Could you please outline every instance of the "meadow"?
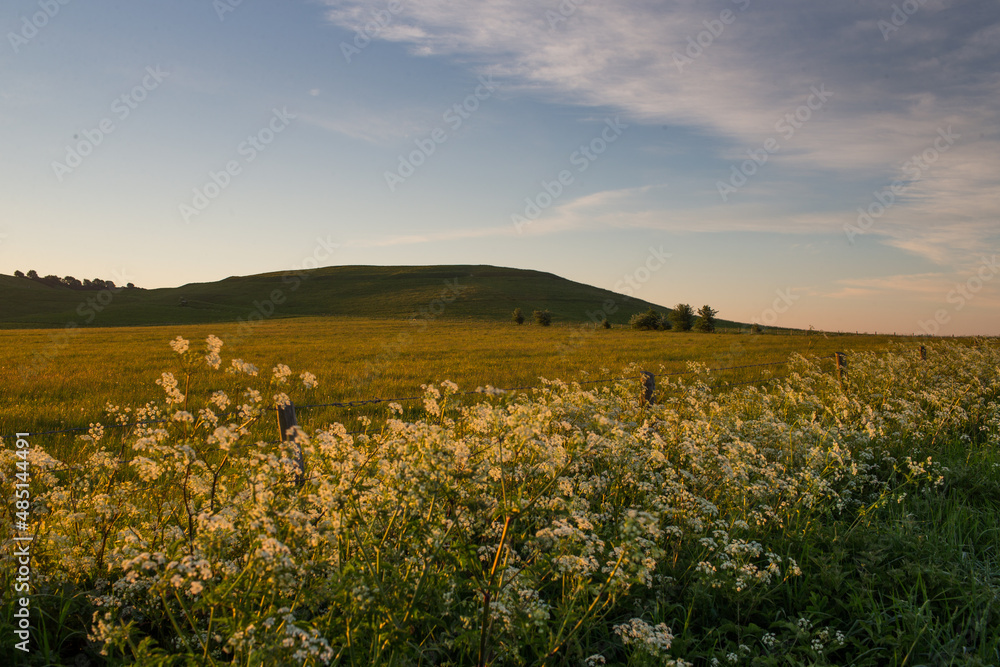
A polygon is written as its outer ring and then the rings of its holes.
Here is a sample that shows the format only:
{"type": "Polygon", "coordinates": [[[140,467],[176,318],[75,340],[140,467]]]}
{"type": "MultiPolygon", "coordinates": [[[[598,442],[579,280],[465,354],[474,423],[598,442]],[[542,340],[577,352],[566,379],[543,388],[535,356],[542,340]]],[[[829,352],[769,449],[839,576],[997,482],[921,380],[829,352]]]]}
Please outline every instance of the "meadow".
{"type": "MultiPolygon", "coordinates": [[[[178,335],[194,340],[216,335],[223,340],[225,355],[244,359],[266,369],[280,362],[316,373],[321,384],[308,400],[320,403],[375,398],[419,396],[421,384],[451,379],[466,391],[482,386],[509,387],[539,384],[539,379],[587,380],[618,377],[622,368],[634,363],[652,372],[684,372],[688,361],[700,361],[715,369],[786,360],[791,352],[831,359],[835,351],[884,349],[895,336],[790,335],[786,332],[752,335],[632,331],[619,325],[608,331],[587,325],[557,323],[548,327],[456,318],[416,320],[334,317],[272,319],[249,327],[232,323],[106,328],[0,330],[0,436],[18,431],[45,432],[83,426],[102,418],[105,404],[140,405],[161,396],[154,380],[172,363],[171,351],[164,342],[178,335]]],[[[326,421],[352,419],[352,415],[334,409],[302,413],[302,418],[322,426],[326,421]]],[[[748,380],[761,376],[760,368],[718,374],[719,379],[748,380]]]]}
{"type": "MultiPolygon", "coordinates": [[[[439,320],[418,328],[401,321],[310,318],[264,322],[249,335],[217,325],[81,330],[35,375],[21,373],[52,331],[0,331],[4,350],[2,432],[94,425],[85,433],[31,437],[26,448],[4,438],[0,471],[6,489],[29,468],[33,580],[31,653],[13,650],[14,606],[0,612],[3,664],[476,665],[1000,665],[1000,348],[995,341],[934,342],[867,337],[690,334],[439,320]],[[417,395],[419,400],[351,409],[305,410],[291,442],[275,443],[275,404],[417,395]],[[639,370],[660,372],[653,404],[639,401],[639,370]],[[832,352],[847,351],[848,371],[841,380],[832,370],[832,352]],[[535,386],[522,392],[499,393],[486,386],[535,386]],[[777,361],[781,366],[710,371],[777,361]],[[474,401],[460,391],[487,387],[474,401]]],[[[12,591],[17,565],[9,539],[0,557],[0,586],[12,591]]],[[[12,525],[16,506],[12,493],[0,513],[12,525]]]]}

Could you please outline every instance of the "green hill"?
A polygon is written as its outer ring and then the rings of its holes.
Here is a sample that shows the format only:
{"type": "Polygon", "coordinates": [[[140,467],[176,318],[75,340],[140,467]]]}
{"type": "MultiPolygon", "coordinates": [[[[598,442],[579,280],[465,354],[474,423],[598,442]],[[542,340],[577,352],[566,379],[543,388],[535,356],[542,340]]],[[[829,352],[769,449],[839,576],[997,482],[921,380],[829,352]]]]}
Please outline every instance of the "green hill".
{"type": "MultiPolygon", "coordinates": [[[[120,289],[112,293],[53,287],[25,278],[0,275],[0,328],[83,326],[132,326],[226,322],[302,316],[331,316],[346,315],[377,318],[466,318],[509,321],[512,310],[520,306],[529,320],[534,309],[551,311],[554,323],[590,321],[592,315],[610,304],[617,309],[607,317],[613,323],[627,323],[631,315],[652,307],[666,313],[665,307],[539,271],[479,265],[451,265],[443,266],[338,266],[299,272],[269,273],[159,289],[120,289]]],[[[720,326],[737,326],[734,322],[720,321],[720,326]]]]}

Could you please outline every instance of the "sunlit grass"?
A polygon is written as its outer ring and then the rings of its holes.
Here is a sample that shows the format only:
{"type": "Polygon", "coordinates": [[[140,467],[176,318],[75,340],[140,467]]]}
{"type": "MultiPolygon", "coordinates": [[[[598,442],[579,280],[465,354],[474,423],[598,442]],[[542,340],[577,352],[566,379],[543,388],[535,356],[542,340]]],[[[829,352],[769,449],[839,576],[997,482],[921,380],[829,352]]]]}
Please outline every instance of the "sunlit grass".
{"type": "MultiPolygon", "coordinates": [[[[576,325],[535,326],[448,319],[414,325],[407,321],[337,317],[267,321],[247,330],[233,324],[221,324],[99,329],[0,331],[0,434],[21,431],[39,432],[84,426],[103,417],[104,404],[140,405],[159,396],[154,380],[173,363],[166,341],[178,335],[200,340],[213,333],[224,339],[226,357],[240,357],[268,371],[276,362],[317,374],[321,385],[314,395],[318,403],[419,395],[421,384],[450,379],[466,391],[487,385],[506,387],[538,384],[540,377],[578,380],[617,377],[624,366],[634,363],[653,372],[683,372],[688,361],[700,361],[711,367],[726,367],[785,360],[790,352],[830,357],[834,351],[884,349],[891,337],[861,336],[712,334],[634,331],[624,328],[606,330],[576,325]]],[[[316,413],[303,412],[302,418],[317,424],[344,416],[332,409],[316,413]]],[[[762,377],[760,369],[749,369],[721,376],[738,381],[762,377]]]]}
{"type": "MultiPolygon", "coordinates": [[[[35,650],[26,664],[96,664],[581,665],[995,665],[1000,661],[1000,349],[994,343],[930,344],[924,361],[912,343],[848,355],[848,375],[838,380],[819,337],[800,338],[822,362],[792,353],[782,374],[766,384],[731,386],[708,371],[711,357],[663,383],[652,406],[638,401],[637,373],[657,361],[652,356],[614,370],[629,379],[584,387],[554,381],[528,392],[461,401],[456,384],[440,382],[423,388],[414,412],[382,404],[378,422],[352,419],[364,433],[353,435],[339,424],[298,434],[296,443],[261,442],[260,434],[273,433],[274,402],[286,394],[300,406],[316,399],[299,372],[326,369],[302,360],[274,376],[265,337],[223,349],[222,369],[206,368],[203,343],[186,330],[192,348],[179,357],[159,338],[159,366],[148,365],[154,403],[137,418],[155,420],[142,429],[104,430],[70,442],[31,437],[35,650]],[[257,373],[224,371],[234,355],[257,364],[257,373]]],[[[629,343],[634,354],[669,355],[643,346],[675,342],[667,367],[689,351],[730,337],[614,332],[579,360],[617,359],[629,343]]],[[[568,332],[497,327],[467,336],[468,348],[498,355],[500,332],[543,365],[545,350],[568,332]]],[[[725,365],[758,362],[789,342],[759,338],[742,344],[760,346],[725,365]]],[[[280,339],[299,353],[307,339],[346,336],[340,330],[308,337],[308,321],[280,339]]],[[[10,441],[0,451],[1,481],[10,482],[16,456],[10,441]]],[[[15,561],[7,548],[0,555],[0,585],[11,587],[15,561]]],[[[356,332],[398,334],[379,323],[357,321],[356,332]]],[[[430,341],[414,338],[408,345],[431,365],[430,341]]],[[[0,631],[10,636],[13,620],[9,605],[0,612],[0,631]]],[[[459,357],[444,364],[450,370],[472,362],[459,357]]],[[[0,515],[12,523],[14,505],[6,503],[0,515]]]]}

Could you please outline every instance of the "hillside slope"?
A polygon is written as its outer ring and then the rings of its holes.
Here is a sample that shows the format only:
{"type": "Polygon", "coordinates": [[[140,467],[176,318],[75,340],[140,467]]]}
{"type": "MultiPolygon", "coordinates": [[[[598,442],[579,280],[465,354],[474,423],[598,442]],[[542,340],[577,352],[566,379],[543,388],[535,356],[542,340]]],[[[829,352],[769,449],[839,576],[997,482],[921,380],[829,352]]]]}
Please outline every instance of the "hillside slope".
{"type": "Polygon", "coordinates": [[[0,276],[0,328],[83,326],[131,326],[221,322],[278,317],[347,315],[378,318],[461,318],[508,320],[513,309],[520,306],[528,319],[534,309],[550,310],[555,322],[583,322],[611,301],[616,310],[607,316],[612,323],[626,323],[632,314],[653,307],[664,313],[665,307],[539,271],[479,265],[449,265],[441,266],[335,266],[300,272],[282,272],[230,278],[210,283],[194,283],[175,288],[119,290],[113,294],[51,287],[23,278],[0,276]]]}

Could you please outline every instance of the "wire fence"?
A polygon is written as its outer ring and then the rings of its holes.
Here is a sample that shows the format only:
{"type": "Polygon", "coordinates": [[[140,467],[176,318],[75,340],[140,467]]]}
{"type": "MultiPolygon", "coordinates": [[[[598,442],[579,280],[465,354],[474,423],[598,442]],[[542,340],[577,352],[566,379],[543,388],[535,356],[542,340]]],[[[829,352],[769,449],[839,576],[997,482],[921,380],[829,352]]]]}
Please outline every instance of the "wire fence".
{"type": "MultiPolygon", "coordinates": [[[[402,404],[422,400],[424,395],[412,395],[387,398],[382,397],[293,405],[295,411],[318,410],[326,408],[348,409],[392,403],[402,404]]],[[[769,367],[787,366],[790,360],[709,368],[706,371],[713,373],[722,373],[769,367]]],[[[91,425],[41,431],[29,432],[25,435],[30,437],[60,435],[89,432],[91,425]]],[[[103,430],[119,430],[168,423],[170,419],[161,419],[125,423],[102,425],[103,430]]],[[[571,384],[582,386],[613,383],[636,380],[635,376],[618,376],[589,380],[577,381],[571,384]]],[[[716,388],[733,387],[774,381],[781,377],[763,378],[762,376],[736,382],[722,380],[716,388]]],[[[679,378],[694,374],[696,370],[689,369],[682,371],[655,373],[643,371],[643,376],[653,378],[654,383],[657,378],[679,378]]],[[[523,385],[501,388],[492,388],[492,393],[509,394],[540,389],[545,385],[523,385]]],[[[482,388],[458,392],[452,395],[463,397],[489,395],[487,391],[482,388]]],[[[0,434],[4,438],[13,438],[20,434],[0,434]]],[[[827,360],[827,357],[812,357],[811,360],[827,360]]]]}

